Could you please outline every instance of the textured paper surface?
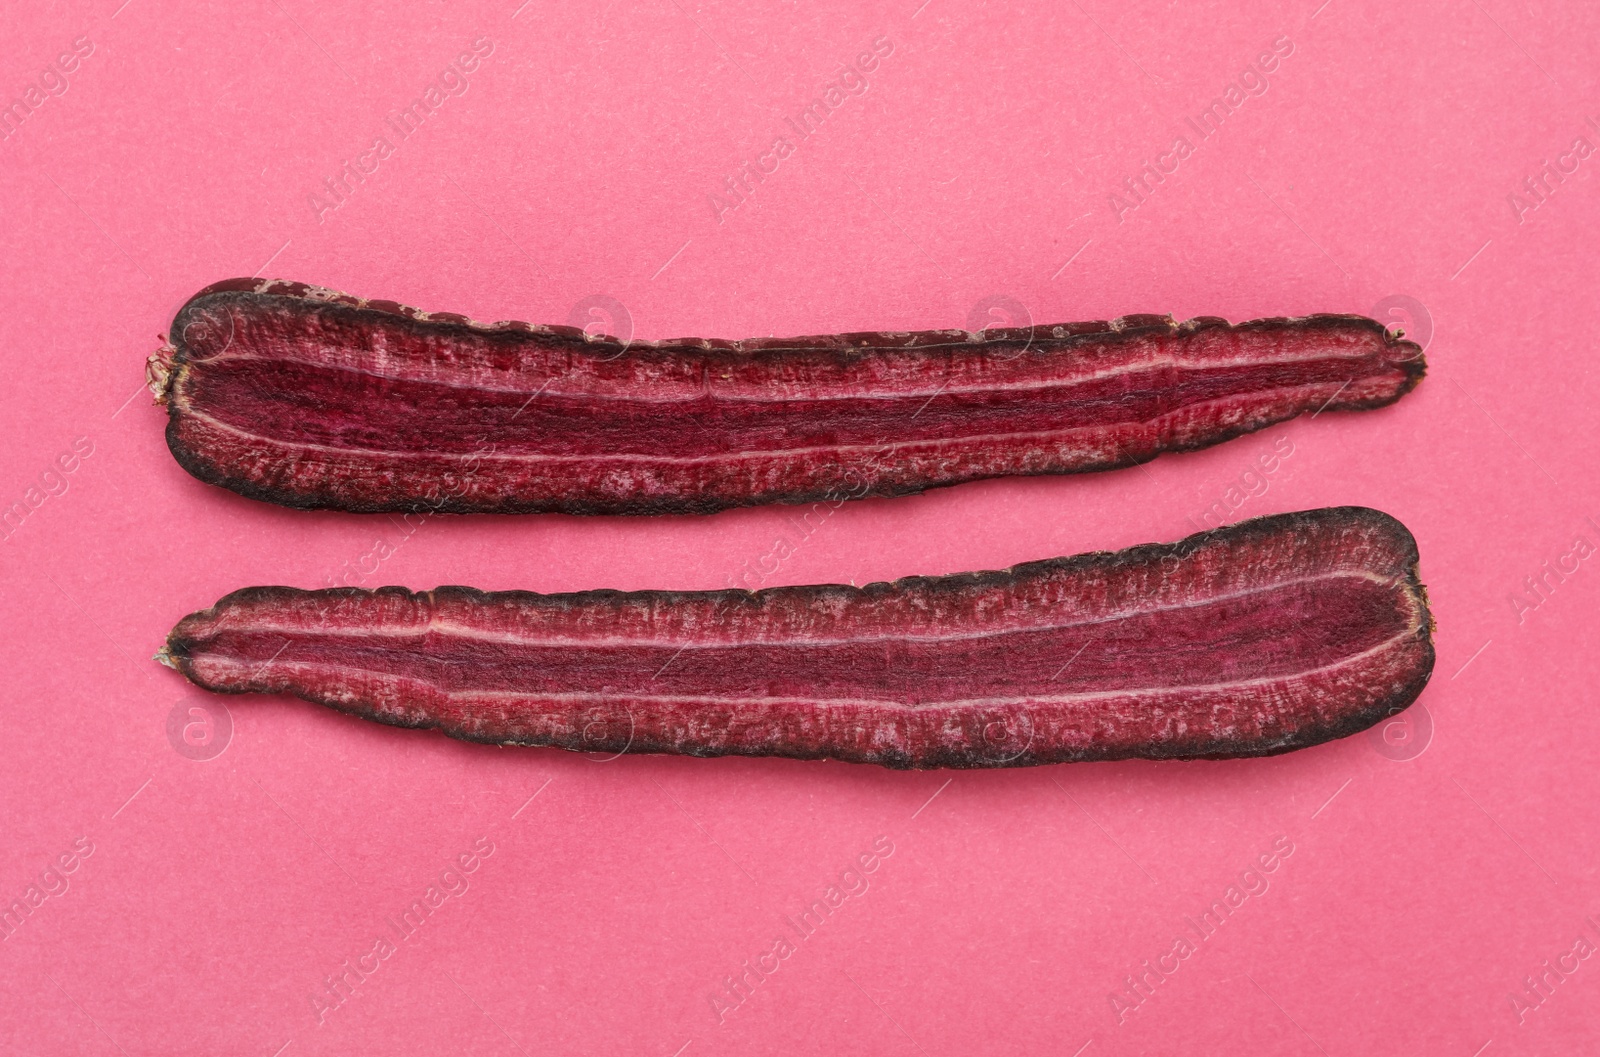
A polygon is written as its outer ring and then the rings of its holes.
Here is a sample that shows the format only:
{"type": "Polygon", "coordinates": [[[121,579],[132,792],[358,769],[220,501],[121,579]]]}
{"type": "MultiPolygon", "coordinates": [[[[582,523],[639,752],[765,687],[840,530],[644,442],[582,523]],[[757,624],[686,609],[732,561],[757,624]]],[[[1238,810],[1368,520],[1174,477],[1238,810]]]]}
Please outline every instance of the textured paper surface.
{"type": "Polygon", "coordinates": [[[1510,3],[1161,5],[755,4],[437,4],[364,10],[281,0],[230,7],[109,0],[16,8],[0,51],[0,253],[9,380],[1,399],[7,766],[0,772],[1,1048],[15,1053],[932,1054],[1547,1054],[1593,1049],[1600,998],[1594,695],[1600,582],[1593,353],[1600,20],[1580,5],[1510,3]],[[148,659],[177,618],[244,584],[584,589],[855,581],[966,570],[1182,536],[1210,522],[1344,502],[1381,507],[1413,528],[1439,626],[1435,679],[1400,726],[1272,760],[917,774],[825,763],[638,758],[501,750],[371,725],[285,698],[206,698],[148,659]],[[1427,344],[1430,377],[1396,408],[1299,420],[1225,445],[1114,474],[977,483],[903,500],[854,502],[808,524],[783,507],[649,521],[552,517],[398,520],[277,510],[198,483],[170,459],[141,372],[177,306],[206,282],[255,272],[490,319],[589,323],[642,338],[955,327],[1164,313],[1242,318],[1327,311],[1381,314],[1427,344]]]}

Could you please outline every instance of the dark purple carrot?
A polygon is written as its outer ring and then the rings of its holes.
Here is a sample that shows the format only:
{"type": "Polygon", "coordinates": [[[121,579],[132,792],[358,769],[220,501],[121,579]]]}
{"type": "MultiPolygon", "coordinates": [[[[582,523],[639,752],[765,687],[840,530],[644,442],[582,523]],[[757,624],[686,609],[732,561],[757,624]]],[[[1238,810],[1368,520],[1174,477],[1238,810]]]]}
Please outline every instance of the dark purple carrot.
{"type": "Polygon", "coordinates": [[[248,588],[180,621],[158,657],[204,688],[224,692],[286,692],[383,723],[440,730],[462,740],[600,751],[831,758],[905,768],[1004,766],[1129,758],[1209,758],[1272,755],[1354,733],[1411,704],[1427,682],[1435,658],[1414,538],[1397,520],[1371,509],[1345,506],[1262,518],[1165,544],[1034,562],[1003,571],[905,579],[858,588],[834,585],[698,592],[487,593],[456,586],[416,594],[406,590],[248,588]]]}
{"type": "Polygon", "coordinates": [[[181,465],[199,478],[254,498],[296,507],[372,511],[655,513],[706,512],[752,504],[899,495],[985,477],[1095,471],[1147,461],[1162,452],[1201,448],[1307,412],[1376,408],[1392,403],[1416,384],[1425,370],[1420,348],[1364,317],[1331,315],[1230,324],[1209,316],[1179,324],[1164,316],[998,330],[873,333],[736,341],[689,339],[625,343],[564,327],[477,323],[295,284],[250,279],[222,282],[199,293],[177,313],[167,347],[151,359],[152,386],[169,407],[168,444],[181,465]]]}

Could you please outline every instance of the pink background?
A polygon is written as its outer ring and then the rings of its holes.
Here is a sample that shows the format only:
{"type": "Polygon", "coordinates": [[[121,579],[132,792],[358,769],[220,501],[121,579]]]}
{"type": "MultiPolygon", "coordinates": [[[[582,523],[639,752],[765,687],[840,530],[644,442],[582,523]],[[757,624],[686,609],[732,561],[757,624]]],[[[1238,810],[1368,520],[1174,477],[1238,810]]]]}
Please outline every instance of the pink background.
{"type": "Polygon", "coordinates": [[[1593,560],[1518,606],[1525,579],[1600,535],[1594,440],[1597,157],[1563,154],[1594,130],[1600,14],[1549,0],[1246,2],[1224,17],[1206,5],[889,3],[780,5],[692,0],[577,6],[538,0],[337,9],[300,0],[221,5],[72,0],[10,9],[0,57],[0,102],[20,97],[76,38],[92,49],[0,146],[0,346],[7,350],[0,502],[30,511],[3,539],[6,766],[0,770],[0,903],[54,889],[0,944],[0,1050],[25,1054],[959,1054],[1567,1054],[1600,1037],[1600,960],[1566,955],[1600,921],[1595,686],[1600,568],[1593,560]],[[909,774],[834,763],[620,757],[493,749],[365,723],[286,698],[228,698],[232,739],[209,761],[179,755],[167,718],[209,703],[149,658],[177,618],[244,584],[722,588],[786,538],[797,552],[762,582],[856,581],[956,571],[1184,536],[1220,501],[1238,518],[1344,502],[1381,507],[1413,528],[1439,626],[1434,680],[1386,745],[1368,734],[1272,760],[909,774]],[[197,483],[170,459],[141,372],[178,305],[207,282],[256,272],[483,318],[562,322],[591,294],[623,304],[600,322],[648,338],[967,326],[984,298],[1011,299],[979,322],[1050,322],[1148,312],[1231,317],[1373,310],[1398,294],[1409,331],[1430,336],[1428,380],[1399,406],[1369,415],[1327,415],[1117,474],[977,483],[907,499],[850,503],[803,539],[784,507],[661,519],[435,518],[407,537],[395,519],[282,511],[197,483]],[[308,202],[476,39],[494,45],[484,64],[334,210],[308,202]],[[1121,1023],[1111,998],[1234,884],[1258,889],[1121,1023]],[[432,885],[458,889],[320,1021],[314,998],[432,885]],[[804,141],[784,124],[877,38],[893,53],[804,141]],[[1202,141],[1186,123],[1280,37],[1294,49],[1216,133],[1202,141]],[[881,836],[894,849],[811,938],[799,940],[783,921],[820,896],[881,836]],[[708,196],[783,135],[795,148],[745,203],[718,218],[708,196]],[[1193,153],[1121,217],[1109,197],[1182,134],[1193,153]],[[795,949],[730,1013],[710,1000],[782,935],[795,949]],[[1539,200],[1523,184],[1546,164],[1579,166],[1539,200]],[[1294,849],[1269,875],[1238,879],[1280,836],[1294,849]],[[1294,450],[1270,477],[1240,479],[1281,438],[1294,450]],[[476,842],[494,849],[469,875],[439,875],[476,842]],[[1523,980],[1567,956],[1544,998],[1523,980]],[[82,837],[72,873],[46,873],[82,837]]]}

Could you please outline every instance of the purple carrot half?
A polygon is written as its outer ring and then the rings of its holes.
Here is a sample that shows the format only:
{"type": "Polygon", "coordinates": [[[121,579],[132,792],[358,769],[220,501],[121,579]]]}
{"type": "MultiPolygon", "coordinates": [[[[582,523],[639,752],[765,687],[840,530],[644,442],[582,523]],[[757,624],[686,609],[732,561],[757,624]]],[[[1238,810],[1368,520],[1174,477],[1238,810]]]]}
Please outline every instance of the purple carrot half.
{"type": "Polygon", "coordinates": [[[210,691],[288,693],[391,725],[437,729],[464,740],[596,751],[831,758],[900,768],[987,767],[1130,758],[1210,758],[1272,755],[1354,733],[1411,704],[1434,666],[1431,628],[1412,535],[1390,515],[1344,506],[1261,518],[1165,544],[1033,562],[1005,570],[851,586],[829,585],[701,592],[488,593],[456,586],[418,593],[405,590],[247,588],[179,622],[158,657],[210,691]]]}
{"type": "Polygon", "coordinates": [[[150,360],[151,387],[169,408],[168,444],[180,464],[196,477],[254,498],[294,507],[396,512],[642,514],[705,512],[753,504],[900,495],[985,477],[1085,472],[1146,462],[1162,452],[1202,448],[1301,414],[1384,407],[1414,387],[1426,370],[1420,348],[1369,319],[1341,314],[1234,324],[1209,316],[1178,324],[1165,315],[1007,329],[844,334],[780,339],[621,341],[567,327],[473,321],[291,283],[248,279],[218,283],[195,296],[176,314],[168,345],[150,360]]]}

